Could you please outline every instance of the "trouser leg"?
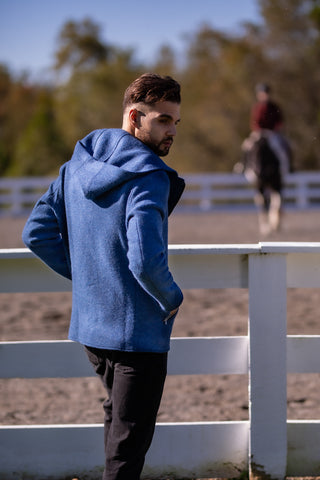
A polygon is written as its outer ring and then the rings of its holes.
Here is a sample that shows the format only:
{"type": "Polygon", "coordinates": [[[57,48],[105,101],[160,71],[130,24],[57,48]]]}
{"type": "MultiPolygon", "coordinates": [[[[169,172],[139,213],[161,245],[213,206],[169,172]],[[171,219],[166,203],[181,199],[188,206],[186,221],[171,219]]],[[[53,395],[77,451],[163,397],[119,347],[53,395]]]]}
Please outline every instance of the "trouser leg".
{"type": "Polygon", "coordinates": [[[124,352],[109,351],[105,364],[106,368],[105,372],[99,372],[110,398],[104,403],[105,415],[105,431],[106,465],[103,480],[139,480],[144,463],[146,454],[150,446],[153,436],[157,413],[160,405],[167,368],[167,354],[124,352]]]}
{"type": "Polygon", "coordinates": [[[279,161],[280,167],[281,176],[284,178],[286,174],[290,171],[290,160],[288,152],[285,148],[280,134],[276,132],[270,131],[268,133],[268,141],[271,148],[275,154],[279,161]]]}
{"type": "Polygon", "coordinates": [[[104,412],[105,412],[104,419],[104,436],[105,450],[106,452],[108,434],[112,418],[112,389],[114,372],[113,368],[112,355],[113,351],[106,350],[90,347],[85,346],[85,350],[90,362],[93,366],[97,375],[98,375],[102,382],[102,383],[106,390],[108,395],[106,399],[103,404],[104,412]]]}

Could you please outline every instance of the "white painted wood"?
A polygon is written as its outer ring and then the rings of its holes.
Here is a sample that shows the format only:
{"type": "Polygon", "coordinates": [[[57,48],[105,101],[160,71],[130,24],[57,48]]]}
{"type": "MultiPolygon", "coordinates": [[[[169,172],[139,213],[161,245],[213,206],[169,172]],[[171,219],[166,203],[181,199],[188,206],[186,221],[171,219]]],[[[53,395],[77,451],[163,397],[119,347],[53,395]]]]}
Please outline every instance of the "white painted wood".
{"type": "Polygon", "coordinates": [[[191,252],[184,255],[183,254],[175,255],[170,252],[169,261],[169,266],[173,273],[176,281],[182,289],[203,288],[243,288],[247,287],[247,257],[244,255],[212,255],[212,253],[204,254],[197,254],[197,252],[191,252]]]}
{"type": "MultiPolygon", "coordinates": [[[[229,173],[205,173],[203,174],[189,174],[183,175],[186,182],[186,189],[176,210],[181,212],[200,211],[209,211],[222,209],[227,210],[246,208],[254,209],[254,187],[248,183],[244,175],[229,173]]],[[[53,178],[47,177],[28,177],[24,178],[0,178],[0,216],[19,215],[25,215],[29,213],[32,207],[49,186],[53,178]]],[[[320,207],[320,172],[299,172],[285,176],[285,186],[283,194],[285,208],[288,204],[292,208],[302,209],[320,207]]]]}
{"type": "MultiPolygon", "coordinates": [[[[187,187],[178,208],[179,210],[186,211],[193,205],[204,211],[208,211],[221,208],[228,209],[243,207],[254,207],[253,201],[254,193],[254,187],[246,181],[244,175],[220,173],[206,174],[198,174],[184,175],[187,187]]],[[[293,174],[288,174],[285,178],[285,187],[283,193],[284,205],[289,205],[301,209],[303,209],[320,204],[320,172],[301,172],[293,174]]]]}
{"type": "Polygon", "coordinates": [[[156,434],[146,458],[146,463],[143,474],[148,478],[167,478],[170,474],[174,478],[225,477],[237,477],[247,469],[248,455],[248,439],[249,429],[248,422],[201,422],[197,423],[180,423],[158,424],[156,428],[156,434]]]}
{"type": "Polygon", "coordinates": [[[318,478],[320,473],[320,420],[306,420],[302,421],[294,420],[289,420],[287,425],[288,439],[287,476],[304,477],[310,476],[318,478]]]}
{"type": "Polygon", "coordinates": [[[85,425],[17,426],[0,426],[0,457],[1,461],[0,474],[0,480],[19,480],[25,478],[36,480],[41,480],[67,478],[78,478],[88,474],[88,478],[96,479],[102,476],[103,464],[103,425],[85,425]]]}
{"type": "Polygon", "coordinates": [[[287,288],[316,288],[320,287],[320,242],[260,242],[260,253],[281,253],[287,255],[287,288]]]}
{"type": "Polygon", "coordinates": [[[0,378],[60,378],[94,376],[94,370],[88,360],[82,345],[67,340],[65,341],[44,341],[22,342],[0,342],[0,378]],[[20,361],[23,357],[23,362],[20,361]]]}
{"type": "MultiPolygon", "coordinates": [[[[289,256],[289,261],[292,254],[296,255],[305,253],[312,254],[316,254],[316,255],[320,253],[320,242],[259,242],[260,249],[260,253],[264,254],[269,253],[280,253],[289,256]]],[[[301,264],[303,271],[308,271],[309,266],[301,264]]]]}
{"type": "Polygon", "coordinates": [[[0,250],[0,292],[4,293],[13,292],[45,292],[49,291],[54,292],[71,291],[71,282],[56,273],[37,258],[27,249],[16,249],[12,251],[8,250],[0,250]]]}
{"type": "Polygon", "coordinates": [[[320,373],[320,336],[312,336],[308,335],[294,336],[287,336],[287,373],[320,373]]]}
{"type": "MultiPolygon", "coordinates": [[[[94,371],[89,362],[82,346],[77,343],[66,340],[62,341],[7,342],[0,342],[0,378],[59,378],[94,376],[94,371]]],[[[200,374],[248,374],[248,338],[240,337],[214,337],[172,338],[168,364],[168,374],[175,375],[200,374]]]]}
{"type": "MultiPolygon", "coordinates": [[[[253,253],[278,253],[287,254],[287,277],[288,287],[320,287],[320,243],[262,243],[251,245],[169,245],[169,264],[177,281],[183,289],[196,288],[248,288],[248,257],[253,253]]],[[[67,291],[71,290],[71,282],[57,274],[46,266],[27,249],[1,249],[0,254],[0,292],[67,291]]]]}
{"type": "MultiPolygon", "coordinates": [[[[191,424],[157,426],[155,440],[146,466],[156,472],[164,472],[171,468],[182,474],[185,464],[195,477],[204,472],[213,477],[236,477],[241,475],[241,469],[250,468],[251,478],[263,471],[274,478],[283,478],[285,474],[287,446],[288,450],[287,474],[291,476],[318,475],[320,470],[320,421],[286,422],[286,372],[301,373],[320,372],[320,336],[286,336],[286,287],[319,287],[320,243],[277,243],[263,242],[255,245],[176,245],[169,248],[170,267],[184,288],[249,288],[249,337],[193,338],[173,338],[169,361],[169,374],[246,374],[250,368],[250,422],[226,422],[191,424]],[[248,349],[250,349],[250,359],[248,368],[248,349]]],[[[68,455],[67,466],[74,470],[75,457],[88,472],[88,479],[101,468],[101,461],[96,459],[97,453],[101,458],[101,426],[89,426],[89,436],[85,426],[1,427],[0,432],[0,480],[10,480],[15,468],[16,476],[11,480],[21,479],[22,472],[15,458],[20,457],[45,480],[46,471],[41,469],[42,462],[56,469],[64,468],[56,459],[68,455]],[[11,458],[11,464],[3,463],[2,458],[11,458]],[[37,453],[49,445],[42,457],[37,453]],[[8,466],[8,474],[1,471],[8,466]],[[65,448],[64,439],[69,443],[65,448]]],[[[0,344],[0,377],[26,377],[24,378],[59,376],[70,377],[94,375],[81,346],[72,342],[54,342],[12,342],[0,344]],[[21,368],[21,356],[25,360],[21,368]]],[[[59,291],[71,289],[71,282],[65,280],[46,267],[26,249],[0,250],[0,291],[59,291]]]]}
{"type": "MultiPolygon", "coordinates": [[[[270,253],[282,253],[288,255],[288,287],[318,287],[320,283],[320,243],[286,243],[282,244],[263,243],[254,245],[178,245],[169,247],[169,263],[176,279],[182,288],[248,288],[248,256],[253,252],[270,253]]],[[[71,290],[71,282],[55,273],[38,259],[27,249],[0,250],[0,292],[65,291],[71,290]]]]}
{"type": "Polygon", "coordinates": [[[172,338],[168,364],[168,372],[170,375],[215,374],[248,374],[248,338],[243,336],[237,337],[196,337],[172,338]]]}
{"type": "Polygon", "coordinates": [[[286,259],[284,255],[277,254],[261,255],[252,254],[249,259],[249,311],[250,375],[249,398],[250,426],[250,445],[249,449],[250,467],[250,476],[254,478],[259,477],[280,479],[285,477],[287,440],[286,431],[286,259]]]}
{"type": "MultiPolygon", "coordinates": [[[[0,342],[0,378],[46,378],[96,376],[80,344],[66,340],[60,341],[6,342],[0,342]],[[25,360],[21,363],[20,358],[25,360]]],[[[190,337],[172,338],[168,364],[168,375],[217,374],[248,374],[248,337],[244,336],[238,337],[190,337]]],[[[301,336],[287,336],[287,373],[320,373],[320,336],[301,336]]]]}
{"type": "MultiPolygon", "coordinates": [[[[260,244],[183,244],[179,245],[175,244],[173,245],[169,245],[169,251],[171,255],[236,255],[247,255],[251,253],[259,253],[261,249],[260,244]]],[[[320,246],[320,243],[315,245],[320,246]]],[[[310,244],[312,246],[315,244],[310,244]]]]}
{"type": "MultiPolygon", "coordinates": [[[[103,425],[56,425],[54,426],[22,426],[0,427],[0,449],[1,467],[0,480],[16,480],[23,471],[35,480],[44,480],[48,477],[60,478],[65,476],[97,479],[103,468],[103,425]],[[37,452],[37,460],[35,463],[35,452],[37,452]]],[[[248,422],[214,422],[200,423],[179,423],[157,424],[153,441],[146,458],[143,477],[165,477],[171,473],[188,478],[199,476],[207,477],[214,475],[225,477],[236,477],[247,468],[248,454],[248,422]]]]}
{"type": "MultiPolygon", "coordinates": [[[[258,246],[244,245],[241,249],[233,245],[224,247],[220,246],[215,247],[211,246],[194,248],[188,246],[181,248],[173,247],[169,249],[169,264],[174,273],[175,279],[183,289],[193,288],[234,288],[247,287],[247,253],[258,250],[258,246]]],[[[27,249],[17,249],[13,250],[0,250],[0,292],[24,292],[65,291],[71,290],[71,282],[57,274],[44,264],[27,249]]]]}
{"type": "MultiPolygon", "coordinates": [[[[99,477],[103,463],[103,426],[99,424],[88,425],[20,426],[0,426],[0,455],[1,461],[0,480],[16,480],[21,477],[21,472],[30,472],[34,480],[46,480],[46,475],[65,476],[87,475],[87,480],[99,477]],[[35,462],[35,452],[39,453],[35,462]]],[[[228,478],[236,478],[248,468],[249,422],[199,422],[201,423],[157,424],[153,443],[147,456],[143,477],[150,478],[150,473],[164,476],[168,471],[168,465],[181,474],[188,475],[183,469],[186,465],[194,475],[201,471],[204,477],[210,476],[228,478]]],[[[303,421],[291,420],[287,422],[288,442],[287,476],[319,476],[320,420],[303,421]]]]}
{"type": "Polygon", "coordinates": [[[314,248],[314,253],[288,253],[287,283],[287,287],[290,288],[300,287],[307,288],[320,288],[320,252],[315,251],[319,248],[314,248]]]}

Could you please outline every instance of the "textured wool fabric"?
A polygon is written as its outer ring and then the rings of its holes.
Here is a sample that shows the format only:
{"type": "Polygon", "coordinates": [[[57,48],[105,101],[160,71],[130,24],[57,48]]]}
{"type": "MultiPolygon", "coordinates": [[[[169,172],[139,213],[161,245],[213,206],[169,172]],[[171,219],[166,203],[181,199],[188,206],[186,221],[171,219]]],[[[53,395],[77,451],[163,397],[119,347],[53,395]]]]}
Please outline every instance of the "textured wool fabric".
{"type": "Polygon", "coordinates": [[[24,228],[23,241],[31,250],[56,272],[72,280],[73,299],[69,338],[88,346],[105,349],[128,351],[163,352],[169,351],[169,342],[174,318],[164,322],[169,313],[181,304],[183,297],[168,268],[168,217],[182,194],[185,182],[144,144],[122,129],[104,129],[94,131],[77,143],[71,160],[61,167],[59,176],[36,204],[24,228]]]}

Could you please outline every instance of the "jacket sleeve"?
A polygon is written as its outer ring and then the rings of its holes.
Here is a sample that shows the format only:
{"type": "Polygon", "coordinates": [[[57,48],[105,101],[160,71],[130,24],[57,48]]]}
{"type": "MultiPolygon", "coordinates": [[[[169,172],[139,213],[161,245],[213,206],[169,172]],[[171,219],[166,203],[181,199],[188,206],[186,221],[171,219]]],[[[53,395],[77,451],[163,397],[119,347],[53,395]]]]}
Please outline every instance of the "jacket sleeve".
{"type": "Polygon", "coordinates": [[[71,271],[68,244],[68,239],[66,226],[63,200],[59,192],[59,180],[57,179],[40,199],[35,206],[27,221],[22,234],[23,241],[28,248],[46,264],[55,271],[66,278],[71,279],[71,271]]]}
{"type": "Polygon", "coordinates": [[[157,301],[166,316],[173,310],[179,307],[183,299],[182,292],[174,280],[168,266],[168,245],[167,235],[168,223],[168,199],[170,186],[168,175],[162,171],[157,171],[146,175],[140,178],[131,192],[128,203],[127,226],[128,253],[129,267],[132,273],[143,289],[157,301]]]}

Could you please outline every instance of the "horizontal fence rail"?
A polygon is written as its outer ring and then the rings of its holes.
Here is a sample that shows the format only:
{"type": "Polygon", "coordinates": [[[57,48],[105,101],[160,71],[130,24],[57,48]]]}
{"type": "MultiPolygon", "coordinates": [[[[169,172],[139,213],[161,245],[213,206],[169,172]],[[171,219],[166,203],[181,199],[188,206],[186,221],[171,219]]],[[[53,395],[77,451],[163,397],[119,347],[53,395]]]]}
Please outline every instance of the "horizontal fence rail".
{"type": "MultiPolygon", "coordinates": [[[[202,174],[191,174],[183,175],[186,182],[186,189],[175,211],[185,212],[202,211],[207,212],[211,211],[255,208],[254,203],[254,188],[246,179],[244,175],[230,173],[206,173],[202,174]]],[[[53,178],[43,177],[27,177],[23,178],[0,178],[0,216],[20,216],[29,214],[33,206],[38,199],[47,189],[53,178]]],[[[299,172],[285,176],[285,186],[283,194],[285,208],[301,209],[314,208],[320,208],[320,172],[299,172]]]]}
{"type": "MultiPolygon", "coordinates": [[[[288,476],[319,476],[320,456],[320,420],[306,421],[286,421],[286,373],[320,373],[320,336],[288,336],[286,332],[286,288],[320,288],[320,243],[260,243],[249,245],[177,245],[169,247],[169,263],[175,277],[183,289],[196,288],[247,288],[249,292],[249,336],[198,338],[172,338],[168,373],[172,375],[221,374],[249,375],[249,421],[165,423],[157,424],[153,443],[147,456],[144,471],[144,478],[238,478],[248,469],[251,479],[279,479],[288,476]]],[[[2,425],[0,429],[0,480],[17,480],[24,477],[44,480],[50,476],[56,479],[84,475],[95,480],[101,472],[103,461],[103,425],[52,425],[18,426],[2,425]]],[[[68,341],[31,342],[4,342],[0,344],[0,377],[5,378],[78,377],[94,375],[81,345],[68,341]]],[[[0,292],[69,291],[72,283],[57,275],[26,249],[0,250],[0,292]]]]}
{"type": "MultiPolygon", "coordinates": [[[[248,182],[244,175],[238,174],[233,174],[207,173],[205,174],[199,174],[185,175],[186,188],[181,201],[178,206],[179,211],[210,211],[255,208],[254,203],[254,197],[255,191],[252,184],[248,182]]],[[[286,175],[284,183],[285,187],[283,193],[283,203],[285,208],[302,209],[320,207],[320,172],[300,172],[286,175]]]]}

